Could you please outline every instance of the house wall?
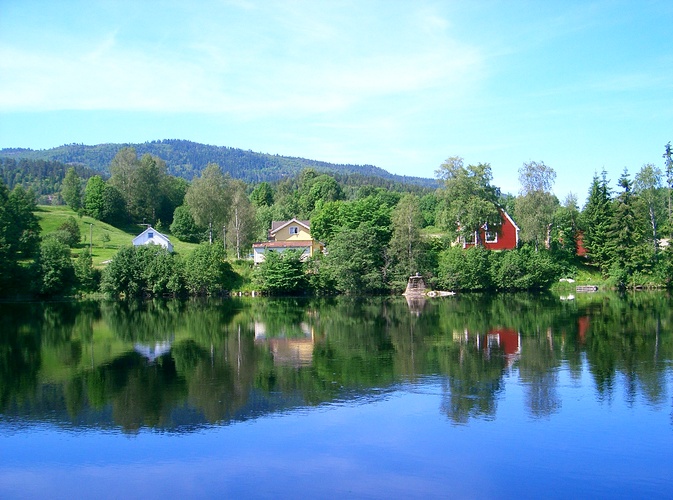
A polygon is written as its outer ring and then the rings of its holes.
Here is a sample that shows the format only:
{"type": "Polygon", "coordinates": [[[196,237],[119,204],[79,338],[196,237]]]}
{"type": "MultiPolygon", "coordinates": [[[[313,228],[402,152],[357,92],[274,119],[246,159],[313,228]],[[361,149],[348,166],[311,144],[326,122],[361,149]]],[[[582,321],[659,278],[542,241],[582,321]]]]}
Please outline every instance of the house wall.
{"type": "MultiPolygon", "coordinates": [[[[486,242],[486,232],[482,229],[480,232],[480,239],[483,244],[485,249],[494,250],[507,250],[516,249],[518,241],[517,234],[517,228],[504,213],[501,212],[502,225],[498,234],[496,242],[486,242]]],[[[474,246],[474,243],[467,243],[463,245],[465,248],[474,246]]]]}
{"type": "Polygon", "coordinates": [[[289,224],[289,225],[279,230],[275,234],[275,241],[308,241],[312,240],[310,233],[304,226],[297,224],[289,224]],[[293,227],[298,228],[298,234],[291,234],[289,229],[293,227]]]}
{"type": "Polygon", "coordinates": [[[506,217],[503,217],[503,223],[498,234],[497,242],[491,243],[486,242],[485,237],[485,232],[482,230],[481,239],[485,242],[483,247],[494,250],[506,250],[515,249],[517,245],[517,232],[515,228],[506,217]]]}
{"type": "MultiPolygon", "coordinates": [[[[253,249],[253,260],[254,264],[259,264],[265,261],[265,253],[268,251],[272,251],[276,252],[281,253],[288,249],[288,248],[277,247],[273,248],[260,248],[258,247],[253,249]]],[[[302,250],[302,254],[300,258],[302,261],[306,261],[312,254],[312,247],[292,247],[289,249],[295,249],[302,250]]]]}

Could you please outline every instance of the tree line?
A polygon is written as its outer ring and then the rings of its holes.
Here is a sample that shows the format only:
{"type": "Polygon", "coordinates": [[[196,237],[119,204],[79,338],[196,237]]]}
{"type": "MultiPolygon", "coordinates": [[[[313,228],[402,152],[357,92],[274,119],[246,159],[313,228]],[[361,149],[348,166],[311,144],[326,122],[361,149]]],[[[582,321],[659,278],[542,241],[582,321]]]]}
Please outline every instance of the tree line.
{"type": "Polygon", "coordinates": [[[42,277],[40,293],[53,294],[59,290],[58,280],[48,279],[50,266],[60,268],[64,284],[130,295],[221,293],[242,282],[227,265],[228,259],[246,259],[254,241],[264,241],[273,220],[309,219],[312,236],[326,245],[327,253],[304,262],[296,252],[269,253],[265,262],[254,270],[252,288],[270,293],[384,293],[403,290],[409,275],[420,273],[433,288],[453,290],[518,290],[545,289],[561,277],[573,277],[583,268],[595,269],[613,286],[670,286],[673,255],[667,243],[673,228],[673,169],[669,144],[664,153],[664,169],[644,164],[632,181],[626,168],[613,192],[606,173],[595,174],[582,211],[573,193],[562,202],[552,193],[556,172],[542,161],[525,162],[519,170],[520,191],[517,196],[503,192],[493,184],[490,164],[465,165],[461,157],[449,157],[435,172],[442,186],[432,189],[399,184],[385,187],[366,184],[354,185],[311,168],[279,181],[249,184],[225,174],[220,166],[212,162],[191,182],[168,174],[165,161],[148,153],[139,157],[133,147],[120,150],[110,162],[110,178],[80,176],[74,167],[69,168],[62,183],[60,196],[74,210],[122,228],[129,224],[150,224],[180,240],[204,244],[193,256],[163,255],[162,250],[123,249],[100,275],[80,251],[79,265],[68,271],[69,253],[65,227],[39,244],[39,228],[34,217],[35,195],[19,186],[10,192],[3,183],[2,200],[5,220],[19,222],[5,228],[1,236],[11,243],[2,248],[8,256],[2,274],[11,282],[30,259],[35,259],[32,269],[42,277]],[[513,215],[521,230],[519,249],[492,253],[483,249],[482,230],[500,231],[503,208],[513,215]],[[460,242],[474,242],[474,247],[464,250],[460,242]]]}

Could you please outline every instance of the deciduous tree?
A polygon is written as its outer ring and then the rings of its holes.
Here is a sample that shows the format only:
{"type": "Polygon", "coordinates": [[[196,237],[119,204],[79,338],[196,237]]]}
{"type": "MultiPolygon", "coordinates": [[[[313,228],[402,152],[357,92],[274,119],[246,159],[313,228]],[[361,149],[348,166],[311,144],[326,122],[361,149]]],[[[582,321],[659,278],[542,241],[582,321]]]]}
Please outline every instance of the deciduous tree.
{"type": "Polygon", "coordinates": [[[230,217],[231,199],[229,188],[229,180],[223,175],[219,165],[211,163],[203,171],[201,177],[194,179],[185,196],[185,202],[189,207],[196,223],[208,229],[209,233],[209,243],[213,243],[213,232],[220,233],[230,217]]]}
{"type": "Polygon", "coordinates": [[[501,222],[497,201],[499,194],[499,190],[491,184],[492,174],[490,165],[482,163],[465,167],[461,157],[449,157],[435,172],[437,177],[444,182],[444,188],[438,192],[441,201],[438,212],[439,226],[450,231],[455,231],[457,235],[468,239],[476,235],[476,245],[484,244],[480,239],[480,229],[485,226],[493,228],[498,227],[501,222]]]}
{"type": "Polygon", "coordinates": [[[74,167],[70,167],[67,172],[62,184],[61,195],[66,204],[76,212],[82,208],[82,181],[76,172],[74,167]]]}

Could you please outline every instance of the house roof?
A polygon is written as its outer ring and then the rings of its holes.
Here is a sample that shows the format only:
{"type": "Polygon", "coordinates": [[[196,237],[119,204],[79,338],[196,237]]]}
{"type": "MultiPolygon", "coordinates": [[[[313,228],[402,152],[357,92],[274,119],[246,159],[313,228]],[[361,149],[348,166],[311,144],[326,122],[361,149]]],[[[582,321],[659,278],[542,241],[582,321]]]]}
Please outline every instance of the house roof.
{"type": "Polygon", "coordinates": [[[165,235],[156,230],[150,226],[147,227],[147,228],[133,239],[134,242],[139,238],[145,234],[151,232],[153,232],[153,239],[159,238],[164,240],[168,243],[170,243],[170,239],[165,235]]]}
{"type": "Polygon", "coordinates": [[[306,220],[300,220],[294,218],[284,221],[272,221],[271,229],[269,234],[273,234],[281,229],[293,223],[295,223],[304,226],[308,230],[310,230],[310,221],[306,220]]]}
{"type": "Polygon", "coordinates": [[[504,215],[511,224],[515,227],[517,231],[521,230],[510,216],[504,209],[500,208],[501,213],[504,214],[504,215]]]}

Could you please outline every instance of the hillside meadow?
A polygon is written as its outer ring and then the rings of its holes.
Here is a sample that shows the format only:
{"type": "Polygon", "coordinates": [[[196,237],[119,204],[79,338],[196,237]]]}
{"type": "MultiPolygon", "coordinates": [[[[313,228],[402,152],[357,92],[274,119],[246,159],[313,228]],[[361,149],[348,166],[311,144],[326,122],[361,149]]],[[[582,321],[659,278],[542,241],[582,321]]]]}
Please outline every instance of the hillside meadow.
{"type": "MultiPolygon", "coordinates": [[[[55,232],[71,215],[77,221],[82,237],[80,244],[73,248],[73,257],[77,256],[84,249],[89,250],[91,244],[92,258],[94,266],[100,268],[115,255],[120,248],[131,245],[133,238],[144,230],[145,226],[138,224],[130,224],[123,228],[118,228],[88,216],[81,216],[66,206],[57,206],[39,205],[35,215],[38,217],[42,236],[55,232]]],[[[161,232],[171,237],[175,252],[183,256],[192,251],[198,244],[183,242],[171,236],[169,232],[162,229],[161,232]]]]}

